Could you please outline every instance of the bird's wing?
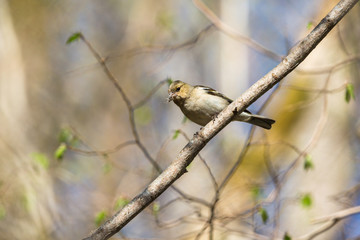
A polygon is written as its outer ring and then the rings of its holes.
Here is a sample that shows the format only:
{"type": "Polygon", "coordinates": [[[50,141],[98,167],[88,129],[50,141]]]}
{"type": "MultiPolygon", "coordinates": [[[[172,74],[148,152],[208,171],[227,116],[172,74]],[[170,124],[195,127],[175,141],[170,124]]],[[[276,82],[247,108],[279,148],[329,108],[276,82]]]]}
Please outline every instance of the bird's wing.
{"type": "MultiPolygon", "coordinates": [[[[209,87],[201,85],[198,85],[194,87],[198,87],[206,91],[208,94],[220,97],[227,100],[229,103],[229,104],[233,102],[233,100],[232,100],[221,93],[209,87]]],[[[243,111],[249,114],[253,114],[251,112],[246,109],[243,111]]]]}
{"type": "Polygon", "coordinates": [[[196,85],[198,86],[194,86],[200,88],[206,91],[208,94],[220,97],[228,101],[229,104],[233,102],[232,100],[221,93],[209,87],[200,85],[196,85]]]}

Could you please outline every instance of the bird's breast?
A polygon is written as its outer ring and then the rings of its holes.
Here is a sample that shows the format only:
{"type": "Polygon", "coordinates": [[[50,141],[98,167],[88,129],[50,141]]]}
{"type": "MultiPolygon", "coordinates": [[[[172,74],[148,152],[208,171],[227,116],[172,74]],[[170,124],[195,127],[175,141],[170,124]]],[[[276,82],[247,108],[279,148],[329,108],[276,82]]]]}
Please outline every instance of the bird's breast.
{"type": "Polygon", "coordinates": [[[215,96],[209,95],[205,98],[200,98],[192,99],[190,102],[189,100],[185,101],[183,107],[182,106],[182,111],[185,115],[187,117],[192,121],[198,124],[203,126],[205,125],[211,120],[229,104],[226,100],[215,96]]]}

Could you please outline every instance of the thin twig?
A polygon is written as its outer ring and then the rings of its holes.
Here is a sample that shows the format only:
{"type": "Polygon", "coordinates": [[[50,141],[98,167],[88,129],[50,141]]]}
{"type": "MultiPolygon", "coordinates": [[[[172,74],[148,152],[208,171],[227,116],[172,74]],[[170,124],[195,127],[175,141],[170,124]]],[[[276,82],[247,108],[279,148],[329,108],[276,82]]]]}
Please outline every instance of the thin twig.
{"type": "Polygon", "coordinates": [[[320,223],[333,220],[341,220],[345,218],[349,217],[356,214],[360,214],[360,206],[356,206],[351,208],[350,208],[339,211],[329,215],[318,218],[312,221],[314,223],[320,223]]]}
{"type": "Polygon", "coordinates": [[[281,61],[283,57],[279,55],[270,50],[253,40],[240,34],[234,29],[219,19],[219,17],[213,12],[200,0],[193,0],[193,2],[198,9],[215,25],[218,29],[230,37],[247,45],[251,48],[268,57],[277,61],[281,61]]]}
{"type": "Polygon", "coordinates": [[[144,98],[137,103],[133,105],[134,110],[135,109],[140,107],[145,104],[145,103],[149,101],[149,100],[163,85],[168,82],[168,79],[166,79],[161,81],[160,81],[144,98]]]}
{"type": "Polygon", "coordinates": [[[134,141],[130,140],[119,144],[113,148],[112,149],[102,150],[85,150],[71,146],[72,145],[67,145],[68,148],[73,151],[76,152],[86,155],[98,155],[96,156],[103,155],[107,155],[112,154],[117,152],[123,148],[128,146],[130,145],[134,145],[137,143],[134,141]]]}
{"type": "Polygon", "coordinates": [[[170,54],[175,52],[181,49],[191,48],[203,38],[206,34],[210,32],[214,29],[214,25],[210,24],[200,31],[200,32],[190,39],[182,43],[170,46],[157,45],[153,45],[138,47],[128,50],[118,55],[114,56],[109,56],[108,59],[110,60],[116,58],[125,56],[127,57],[131,57],[135,56],[139,54],[148,53],[158,52],[162,52],[166,51],[170,53],[170,54]]]}
{"type": "Polygon", "coordinates": [[[355,56],[350,56],[347,58],[329,66],[322,67],[318,67],[315,69],[297,69],[296,72],[304,74],[323,74],[327,73],[331,71],[334,71],[345,65],[351,64],[360,61],[360,55],[353,55],[355,56]]]}
{"type": "Polygon", "coordinates": [[[336,224],[339,220],[334,219],[336,220],[332,220],[325,223],[321,226],[313,231],[305,235],[298,238],[300,240],[309,240],[313,239],[320,234],[325,232],[331,228],[336,225],[336,224]]]}

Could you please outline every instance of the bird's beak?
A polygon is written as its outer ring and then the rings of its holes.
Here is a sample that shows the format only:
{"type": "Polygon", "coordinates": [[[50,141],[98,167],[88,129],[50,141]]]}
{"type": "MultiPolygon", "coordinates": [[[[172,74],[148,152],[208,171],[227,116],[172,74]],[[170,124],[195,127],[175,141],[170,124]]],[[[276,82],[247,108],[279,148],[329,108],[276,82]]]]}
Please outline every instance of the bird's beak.
{"type": "Polygon", "coordinates": [[[174,96],[175,98],[175,93],[169,93],[169,95],[167,99],[168,103],[169,102],[173,101],[174,96]]]}

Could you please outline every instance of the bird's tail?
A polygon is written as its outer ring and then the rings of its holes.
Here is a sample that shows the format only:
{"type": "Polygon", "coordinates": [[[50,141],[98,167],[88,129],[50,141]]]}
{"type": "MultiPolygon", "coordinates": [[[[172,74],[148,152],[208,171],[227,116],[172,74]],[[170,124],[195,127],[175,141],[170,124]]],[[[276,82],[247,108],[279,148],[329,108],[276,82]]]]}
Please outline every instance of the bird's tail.
{"type": "Polygon", "coordinates": [[[245,122],[247,122],[266,129],[271,129],[273,123],[274,125],[275,121],[275,120],[268,118],[267,118],[263,116],[252,114],[250,119],[245,122]]]}

